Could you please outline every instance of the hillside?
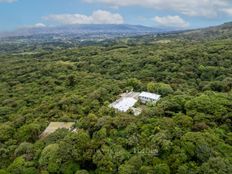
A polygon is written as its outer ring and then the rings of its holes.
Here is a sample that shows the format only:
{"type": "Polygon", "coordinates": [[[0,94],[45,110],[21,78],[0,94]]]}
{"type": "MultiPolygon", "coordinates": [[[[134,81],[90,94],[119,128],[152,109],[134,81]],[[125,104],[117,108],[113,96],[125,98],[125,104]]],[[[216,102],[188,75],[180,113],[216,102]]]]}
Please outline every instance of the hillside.
{"type": "MultiPolygon", "coordinates": [[[[42,44],[29,50],[32,52],[26,52],[23,44],[19,49],[16,43],[17,53],[7,51],[0,55],[0,169],[0,173],[27,174],[51,173],[74,174],[195,174],[225,174],[232,173],[232,136],[231,132],[232,106],[232,39],[217,39],[206,41],[202,43],[170,38],[171,42],[162,42],[150,44],[143,44],[143,38],[137,37],[138,44],[127,42],[131,38],[124,38],[121,42],[115,41],[108,45],[97,45],[70,47],[60,47],[53,43],[53,50],[42,44]],[[109,108],[109,104],[117,99],[121,93],[133,89],[137,91],[148,91],[162,95],[161,99],[156,105],[150,104],[142,105],[143,111],[141,115],[135,116],[130,113],[121,113],[109,108]],[[65,129],[60,129],[45,138],[39,138],[50,122],[74,122],[76,131],[72,132],[65,129]]],[[[147,35],[146,39],[155,40],[147,35]]],[[[1,45],[7,50],[8,46],[1,45]]]]}
{"type": "Polygon", "coordinates": [[[222,39],[231,38],[232,36],[232,22],[228,22],[218,26],[214,26],[206,28],[192,30],[180,32],[173,32],[166,34],[165,34],[162,36],[177,38],[181,39],[185,39],[195,41],[209,40],[218,39],[222,39]]]}

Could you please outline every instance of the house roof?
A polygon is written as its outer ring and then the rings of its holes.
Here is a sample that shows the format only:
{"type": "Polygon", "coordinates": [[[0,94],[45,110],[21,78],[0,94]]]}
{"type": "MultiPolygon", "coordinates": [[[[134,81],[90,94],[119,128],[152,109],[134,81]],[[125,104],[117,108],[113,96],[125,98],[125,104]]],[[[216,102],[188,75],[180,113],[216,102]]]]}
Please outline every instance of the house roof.
{"type": "Polygon", "coordinates": [[[111,104],[111,108],[112,107],[118,110],[123,112],[127,112],[130,108],[134,106],[137,101],[137,100],[131,97],[124,97],[111,104]]]}
{"type": "Polygon", "coordinates": [[[142,97],[146,97],[151,99],[158,100],[160,99],[161,95],[160,95],[153,93],[145,92],[143,92],[138,96],[142,97]]]}

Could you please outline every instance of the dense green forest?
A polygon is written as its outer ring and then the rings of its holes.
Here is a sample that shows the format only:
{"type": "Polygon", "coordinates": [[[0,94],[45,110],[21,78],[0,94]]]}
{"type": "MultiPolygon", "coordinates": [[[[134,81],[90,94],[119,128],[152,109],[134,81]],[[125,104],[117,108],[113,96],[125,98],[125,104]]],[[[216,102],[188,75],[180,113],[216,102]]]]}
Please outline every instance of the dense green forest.
{"type": "Polygon", "coordinates": [[[141,44],[122,42],[107,45],[79,46],[67,49],[63,48],[52,49],[36,48],[29,54],[13,54],[7,53],[7,46],[3,46],[6,51],[0,55],[0,174],[46,174],[50,173],[73,174],[194,174],[227,174],[232,173],[232,80],[232,39],[221,39],[198,42],[171,39],[167,42],[149,42],[149,44],[141,44]],[[112,102],[123,92],[133,89],[137,91],[151,91],[162,95],[162,99],[155,105],[149,105],[145,106],[142,114],[136,117],[129,113],[117,113],[107,106],[112,102]],[[44,139],[40,139],[39,136],[51,121],[74,121],[78,132],[70,132],[64,129],[58,130],[44,139]]]}

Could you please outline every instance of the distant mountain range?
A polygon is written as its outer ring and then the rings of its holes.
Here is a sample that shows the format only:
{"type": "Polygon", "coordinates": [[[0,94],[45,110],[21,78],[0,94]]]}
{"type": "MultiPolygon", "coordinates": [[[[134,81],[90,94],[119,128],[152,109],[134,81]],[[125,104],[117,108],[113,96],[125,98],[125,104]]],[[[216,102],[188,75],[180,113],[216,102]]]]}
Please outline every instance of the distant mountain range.
{"type": "Polygon", "coordinates": [[[73,35],[76,37],[85,38],[89,38],[104,37],[108,38],[120,36],[124,36],[142,35],[146,34],[159,33],[166,32],[167,30],[159,28],[155,28],[138,25],[130,25],[124,24],[118,25],[108,24],[102,25],[98,24],[94,24],[92,25],[71,25],[56,27],[51,27],[29,28],[23,28],[12,32],[8,32],[0,33],[0,37],[12,37],[25,36],[46,35],[73,35]]]}
{"type": "Polygon", "coordinates": [[[173,29],[168,29],[156,28],[148,27],[140,25],[130,25],[124,24],[118,25],[108,24],[102,25],[98,24],[88,25],[70,25],[55,27],[26,28],[19,29],[12,32],[8,32],[0,33],[1,44],[8,43],[23,43],[28,44],[35,43],[52,43],[71,44],[75,43],[80,44],[88,44],[93,41],[94,43],[101,42],[106,40],[110,40],[121,37],[125,37],[144,36],[153,38],[149,36],[151,35],[155,37],[158,36],[162,38],[168,38],[194,40],[198,41],[205,40],[221,38],[232,38],[232,22],[228,22],[218,26],[214,26],[205,28],[196,29],[181,31],[177,31],[173,29]]]}

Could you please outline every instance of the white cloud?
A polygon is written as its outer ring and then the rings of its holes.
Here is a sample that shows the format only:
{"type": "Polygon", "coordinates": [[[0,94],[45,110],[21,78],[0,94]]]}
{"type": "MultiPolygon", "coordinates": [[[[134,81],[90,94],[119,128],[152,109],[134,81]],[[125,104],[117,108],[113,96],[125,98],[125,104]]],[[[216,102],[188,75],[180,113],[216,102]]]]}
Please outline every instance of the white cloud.
{"type": "Polygon", "coordinates": [[[0,3],[11,3],[16,2],[16,0],[0,0],[0,3]]]}
{"type": "Polygon", "coordinates": [[[117,7],[124,6],[140,6],[157,9],[164,10],[172,10],[188,16],[197,16],[212,17],[216,17],[221,11],[220,9],[232,6],[229,2],[229,0],[82,0],[89,3],[103,3],[108,4],[112,6],[119,6],[117,7]]]}
{"type": "Polygon", "coordinates": [[[42,23],[37,23],[32,27],[37,28],[41,28],[46,27],[46,25],[42,23]]]}
{"type": "Polygon", "coordinates": [[[182,28],[187,28],[189,25],[189,23],[184,20],[179,16],[165,16],[163,17],[157,16],[153,19],[157,24],[158,25],[163,27],[167,27],[182,28]]]}
{"type": "Polygon", "coordinates": [[[232,8],[226,8],[224,9],[221,10],[228,15],[232,16],[232,8]]]}
{"type": "Polygon", "coordinates": [[[25,28],[42,28],[47,27],[45,24],[41,23],[37,23],[33,25],[26,25],[19,27],[22,28],[24,29],[25,28]]]}
{"type": "Polygon", "coordinates": [[[120,14],[116,13],[112,13],[108,11],[101,10],[97,10],[92,13],[93,14],[89,16],[81,14],[55,14],[44,17],[44,19],[55,22],[63,24],[120,24],[124,23],[124,19],[123,18],[120,14]]]}

